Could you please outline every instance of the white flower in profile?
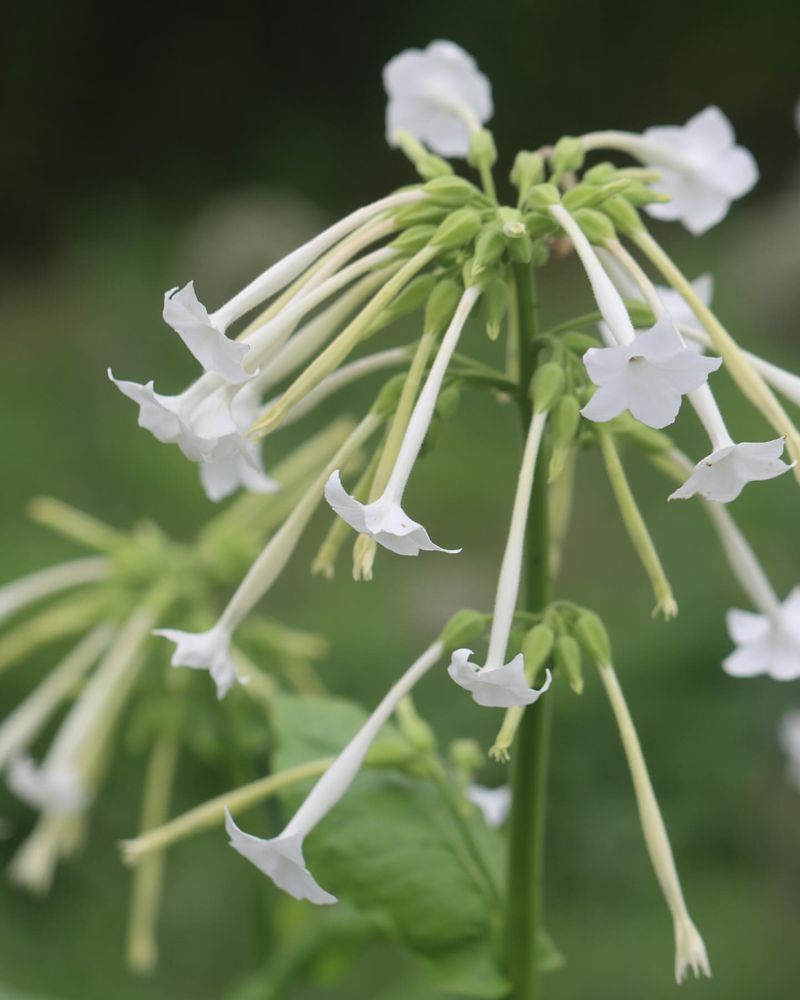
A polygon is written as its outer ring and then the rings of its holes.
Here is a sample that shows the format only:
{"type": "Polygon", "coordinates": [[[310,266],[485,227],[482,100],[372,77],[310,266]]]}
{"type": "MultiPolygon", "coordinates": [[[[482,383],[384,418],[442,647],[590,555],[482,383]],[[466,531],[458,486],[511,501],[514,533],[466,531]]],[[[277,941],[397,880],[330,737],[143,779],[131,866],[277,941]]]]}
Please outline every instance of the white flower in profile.
{"type": "Polygon", "coordinates": [[[191,280],[181,289],[176,287],[166,292],[164,298],[163,318],[168,325],[177,332],[186,346],[207,372],[216,373],[230,383],[238,384],[248,380],[254,375],[243,368],[243,361],[250,348],[248,344],[238,342],[227,337],[223,328],[216,326],[204,305],[199,300],[194,290],[194,284],[191,280]]]}
{"type": "Polygon", "coordinates": [[[626,410],[644,424],[659,429],[673,423],[680,408],[683,395],[696,389],[705,383],[709,374],[719,368],[722,362],[720,358],[706,358],[687,348],[669,316],[665,313],[652,328],[638,335],[630,343],[604,348],[590,348],[582,357],[590,378],[598,389],[581,412],[588,419],[600,422],[609,420],[626,410]]]}
{"type": "Polygon", "coordinates": [[[800,711],[795,710],[786,714],[781,722],[779,732],[779,739],[787,758],[787,778],[800,791],[800,711]]]}
{"type": "Polygon", "coordinates": [[[457,553],[461,549],[445,549],[433,543],[424,527],[409,517],[402,508],[403,495],[435,410],[436,402],[451,358],[467,318],[480,293],[479,286],[471,286],[464,291],[450,323],[444,335],[435,359],[412,412],[393,468],[382,495],[371,503],[363,504],[347,493],[342,485],[339,470],[332,472],[325,486],[325,498],[334,511],[356,531],[370,536],[387,549],[401,555],[416,556],[421,550],[457,553]]]}
{"type": "Polygon", "coordinates": [[[408,669],[387,693],[373,712],[317,782],[283,831],[272,839],[263,839],[248,835],[237,826],[226,808],[226,827],[232,847],[274,881],[276,885],[297,899],[306,899],[317,904],[333,904],[338,900],[318,884],[306,866],[303,854],[303,841],[347,792],[358,773],[369,749],[384,724],[402,699],[441,658],[444,644],[439,640],[431,645],[408,669]]]}
{"type": "Polygon", "coordinates": [[[654,218],[671,221],[679,220],[695,235],[701,235],[725,217],[732,201],[748,193],[759,179],[759,171],[752,154],[743,147],[736,145],[734,131],[729,120],[718,107],[711,106],[698,113],[682,126],[664,126],[648,128],[643,134],[641,157],[646,164],[659,170],[662,178],[653,186],[672,197],[669,202],[649,204],[645,210],[654,218]]]}
{"type": "Polygon", "coordinates": [[[776,680],[786,681],[800,678],[800,587],[795,587],[771,615],[758,614],[737,609],[728,610],[726,621],[729,633],[737,649],[722,661],[725,672],[734,677],[748,677],[765,674],[776,680]]]}
{"type": "Polygon", "coordinates": [[[200,461],[208,449],[208,443],[192,430],[183,414],[184,396],[167,396],[155,392],[153,379],[144,384],[115,378],[112,371],[108,368],[108,377],[121,392],[139,407],[138,425],[147,430],[161,443],[176,443],[189,461],[200,461]]]}
{"type": "Polygon", "coordinates": [[[65,815],[72,814],[80,811],[86,806],[86,798],[80,778],[76,771],[65,764],[37,766],[33,759],[26,754],[20,754],[10,761],[7,774],[7,782],[10,790],[20,799],[39,811],[65,815]]]}
{"type": "Polygon", "coordinates": [[[744,442],[736,444],[732,442],[714,451],[696,464],[691,474],[683,485],[671,494],[669,499],[687,499],[699,494],[708,500],[727,503],[737,498],[749,482],[772,479],[790,470],[795,465],[783,462],[780,457],[784,449],[785,442],[783,437],[765,442],[744,442]]]}
{"type": "Polygon", "coordinates": [[[470,784],[467,789],[467,799],[479,809],[487,825],[494,829],[501,827],[508,817],[511,805],[511,788],[507,785],[491,788],[475,784],[470,784]]]}
{"type": "Polygon", "coordinates": [[[191,633],[175,629],[162,629],[154,630],[153,634],[171,640],[176,646],[170,664],[175,667],[188,667],[194,669],[207,669],[216,685],[218,698],[222,699],[236,682],[245,683],[247,679],[238,675],[230,647],[231,639],[231,630],[219,625],[203,633],[191,633]]]}
{"type": "Polygon", "coordinates": [[[389,98],[386,111],[386,138],[391,147],[398,145],[395,137],[398,130],[406,130],[437,153],[447,157],[463,157],[467,155],[471,133],[478,130],[493,114],[491,86],[487,78],[480,72],[474,59],[453,41],[432,41],[424,50],[408,49],[395,56],[385,67],[383,73],[384,86],[389,98]]]}
{"type": "Polygon", "coordinates": [[[483,667],[470,662],[473,652],[469,649],[458,649],[453,652],[448,671],[451,678],[460,686],[471,693],[474,701],[484,707],[508,708],[515,706],[532,704],[549,689],[552,679],[551,672],[547,670],[545,681],[540,689],[531,688],[526,678],[523,654],[517,654],[509,663],[489,664],[483,667]]]}

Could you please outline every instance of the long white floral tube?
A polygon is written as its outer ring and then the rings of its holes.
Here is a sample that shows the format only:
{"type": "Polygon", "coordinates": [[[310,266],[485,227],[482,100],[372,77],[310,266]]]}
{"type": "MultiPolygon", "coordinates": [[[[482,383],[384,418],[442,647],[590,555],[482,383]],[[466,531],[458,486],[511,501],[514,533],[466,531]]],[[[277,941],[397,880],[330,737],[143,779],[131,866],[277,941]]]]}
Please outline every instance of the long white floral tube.
{"type": "Polygon", "coordinates": [[[14,581],[0,588],[0,624],[27,606],[55,593],[87,583],[101,581],[109,574],[109,560],[99,556],[73,560],[49,567],[14,581]]]}
{"type": "Polygon", "coordinates": [[[360,208],[325,230],[317,236],[270,267],[211,315],[212,324],[223,329],[270,296],[282,289],[310,265],[326,250],[370,219],[388,210],[396,209],[422,199],[426,196],[424,192],[417,189],[396,193],[360,208]]]}

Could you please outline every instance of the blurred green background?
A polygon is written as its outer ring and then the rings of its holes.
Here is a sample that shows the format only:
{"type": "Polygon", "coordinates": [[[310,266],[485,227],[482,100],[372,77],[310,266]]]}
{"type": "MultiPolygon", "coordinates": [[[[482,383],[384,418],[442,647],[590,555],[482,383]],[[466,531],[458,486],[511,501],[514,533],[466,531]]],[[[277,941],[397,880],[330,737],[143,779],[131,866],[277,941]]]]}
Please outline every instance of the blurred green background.
{"type": "MultiPolygon", "coordinates": [[[[718,312],[749,348],[798,369],[800,146],[793,124],[800,11],[795,3],[659,5],[454,2],[283,7],[234,2],[208,16],[187,5],[119,7],[77,0],[69,5],[31,2],[5,11],[0,66],[4,152],[0,166],[3,275],[0,309],[0,424],[3,428],[0,545],[3,582],[75,551],[25,520],[24,505],[32,494],[54,494],[124,528],[146,515],[185,539],[212,513],[190,465],[136,427],[132,408],[109,386],[104,369],[172,390],[192,373],[180,346],[159,320],[163,290],[192,278],[210,305],[333,217],[410,180],[405,161],[384,145],[381,67],[396,51],[444,36],[464,44],[493,82],[503,171],[517,149],[593,128],[680,122],[710,102],[722,106],[763,169],[758,190],[701,242],[672,227],[658,230],[690,275],[714,272],[718,312]]],[[[575,519],[558,592],[598,609],[612,628],[622,675],[672,837],[690,908],[707,941],[715,978],[682,987],[682,996],[793,999],[800,974],[800,795],[786,784],[775,730],[784,710],[800,704],[794,685],[728,679],[718,665],[728,649],[723,612],[742,603],[699,505],[665,503],[668,485],[633,455],[630,474],[679,600],[681,615],[670,625],[651,621],[649,590],[620,526],[598,460],[581,461],[575,519]]],[[[124,971],[121,956],[129,876],[119,862],[114,842],[136,829],[143,757],[121,754],[95,812],[87,851],[60,871],[52,894],[42,903],[4,885],[0,890],[0,981],[9,992],[70,1000],[216,998],[258,966],[263,951],[249,870],[213,833],[171,852],[157,974],[141,980],[124,971]]],[[[269,613],[330,636],[333,651],[322,668],[333,689],[370,704],[454,609],[491,604],[513,488],[518,442],[513,416],[490,399],[470,394],[412,480],[410,507],[442,544],[464,545],[462,556],[399,560],[380,555],[374,584],[354,584],[344,564],[332,584],[307,576],[307,565],[330,520],[320,515],[279,588],[269,598],[269,613]]],[[[591,679],[582,699],[557,691],[548,855],[547,922],[568,963],[547,983],[551,1000],[656,1000],[673,994],[671,925],[645,855],[621,749],[601,691],[591,679]]],[[[749,489],[733,508],[782,595],[798,582],[797,486],[786,477],[749,489]]],[[[427,997],[406,959],[384,950],[363,954],[353,978],[302,997],[427,997]]],[[[499,719],[459,697],[442,674],[422,687],[418,701],[444,741],[470,733],[488,747],[499,719]]],[[[541,279],[544,316],[559,319],[584,310],[590,299],[573,260],[549,266],[541,279]]],[[[183,763],[174,808],[183,809],[230,786],[230,776],[183,763]]],[[[762,439],[768,430],[720,376],[714,384],[736,437],[762,439]]],[[[52,661],[46,654],[1,678],[0,709],[12,707],[52,661]]],[[[357,413],[375,387],[353,390],[275,444],[277,452],[340,410],[357,413]]],[[[10,827],[0,857],[8,858],[33,821],[29,812],[4,794],[0,808],[10,827]]],[[[686,414],[677,433],[686,450],[700,455],[703,437],[686,414]]],[[[501,783],[501,768],[486,764],[484,782],[501,783]]]]}

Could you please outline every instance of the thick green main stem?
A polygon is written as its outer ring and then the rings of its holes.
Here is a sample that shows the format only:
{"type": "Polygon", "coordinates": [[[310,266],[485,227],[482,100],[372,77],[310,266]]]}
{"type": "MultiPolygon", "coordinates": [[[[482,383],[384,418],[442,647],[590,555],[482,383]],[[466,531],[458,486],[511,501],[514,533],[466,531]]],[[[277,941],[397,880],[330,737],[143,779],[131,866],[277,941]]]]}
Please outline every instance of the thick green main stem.
{"type": "MultiPolygon", "coordinates": [[[[526,709],[517,734],[512,781],[513,790],[508,867],[508,897],[505,936],[507,972],[513,988],[508,1000],[541,1000],[538,942],[542,927],[546,798],[550,724],[550,697],[545,697],[526,709]]],[[[542,446],[537,463],[526,534],[526,578],[524,608],[529,611],[542,611],[548,603],[550,583],[548,562],[549,542],[547,491],[548,448],[542,446]]],[[[518,309],[520,373],[520,408],[524,427],[532,414],[528,391],[535,364],[534,338],[537,332],[537,311],[533,279],[528,267],[518,264],[514,270],[518,309]]]]}

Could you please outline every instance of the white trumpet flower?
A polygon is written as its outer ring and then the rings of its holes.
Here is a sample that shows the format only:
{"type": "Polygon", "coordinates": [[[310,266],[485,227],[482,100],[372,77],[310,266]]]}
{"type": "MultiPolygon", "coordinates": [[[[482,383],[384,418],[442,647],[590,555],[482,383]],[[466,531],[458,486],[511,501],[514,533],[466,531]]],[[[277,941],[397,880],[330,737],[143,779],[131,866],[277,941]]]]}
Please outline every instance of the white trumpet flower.
{"type": "Polygon", "coordinates": [[[412,413],[392,471],[383,494],[376,500],[367,504],[362,503],[344,491],[338,469],[332,473],[325,487],[325,498],[334,511],[358,533],[369,535],[386,548],[398,554],[416,556],[421,550],[454,553],[461,550],[443,549],[433,543],[424,527],[409,517],[402,508],[403,495],[434,413],[437,398],[450,361],[469,313],[480,295],[479,286],[472,286],[465,290],[443,339],[412,413]]]}
{"type": "Polygon", "coordinates": [[[691,474],[684,484],[671,494],[669,499],[687,499],[698,494],[709,500],[727,503],[737,498],[747,483],[772,479],[790,470],[795,465],[783,462],[780,457],[784,449],[785,441],[782,437],[766,442],[745,442],[734,444],[730,439],[695,465],[691,474]]]}
{"type": "Polygon", "coordinates": [[[453,652],[448,671],[451,678],[460,686],[469,691],[477,704],[487,707],[509,707],[532,704],[549,688],[552,678],[548,670],[543,686],[538,690],[530,687],[525,674],[524,658],[520,652],[508,664],[504,662],[519,592],[525,531],[537,458],[547,415],[545,411],[534,413],[527,436],[518,478],[507,541],[500,572],[485,667],[481,668],[468,661],[473,654],[470,649],[458,649],[453,652]]]}
{"type": "Polygon", "coordinates": [[[698,113],[682,126],[662,126],[649,128],[641,135],[625,132],[607,131],[588,134],[582,137],[585,150],[612,148],[626,152],[660,173],[660,180],[653,185],[672,199],[668,202],[647,205],[646,210],[652,217],[664,220],[679,220],[695,235],[701,235],[725,217],[732,202],[750,191],[760,176],[752,153],[735,143],[734,131],[728,119],[719,108],[711,106],[698,113]]]}
{"type": "Polygon", "coordinates": [[[748,677],[765,674],[776,680],[785,681],[794,680],[800,677],[800,587],[795,587],[783,602],[766,614],[758,614],[737,609],[730,609],[725,617],[730,636],[737,648],[723,662],[723,669],[730,675],[736,677],[748,677]]]}
{"type": "Polygon", "coordinates": [[[581,412],[588,420],[607,421],[626,410],[643,423],[654,428],[662,428],[674,422],[680,408],[683,396],[705,384],[709,374],[721,367],[721,359],[703,357],[686,348],[671,319],[665,312],[652,328],[640,334],[630,344],[604,348],[589,348],[583,359],[589,376],[598,389],[581,412]]]}
{"type": "Polygon", "coordinates": [[[252,565],[225,608],[215,626],[204,633],[192,633],[174,629],[158,629],[153,633],[174,642],[175,646],[171,666],[208,670],[217,687],[218,698],[223,698],[237,680],[244,682],[237,672],[230,641],[236,628],[273,584],[285,567],[303,531],[321,502],[323,488],[333,469],[347,462],[379,425],[381,418],[369,413],[346,440],[307,491],[252,565]]]}
{"type": "Polygon", "coordinates": [[[320,887],[305,865],[303,854],[303,841],[350,788],[363,763],[366,754],[382,727],[400,702],[441,658],[444,645],[438,640],[426,650],[392,687],[359,730],[320,778],[283,831],[272,839],[262,839],[245,833],[236,825],[226,808],[225,823],[232,847],[274,881],[276,885],[297,899],[305,899],[317,904],[336,903],[336,897],[320,887]]]}
{"type": "Polygon", "coordinates": [[[465,157],[469,149],[470,135],[491,117],[493,110],[491,86],[487,78],[480,72],[474,59],[458,45],[448,41],[433,41],[424,50],[408,49],[398,54],[383,69],[383,82],[389,99],[386,110],[386,138],[390,146],[397,146],[396,134],[400,130],[407,131],[440,155],[448,157],[465,157]]]}

